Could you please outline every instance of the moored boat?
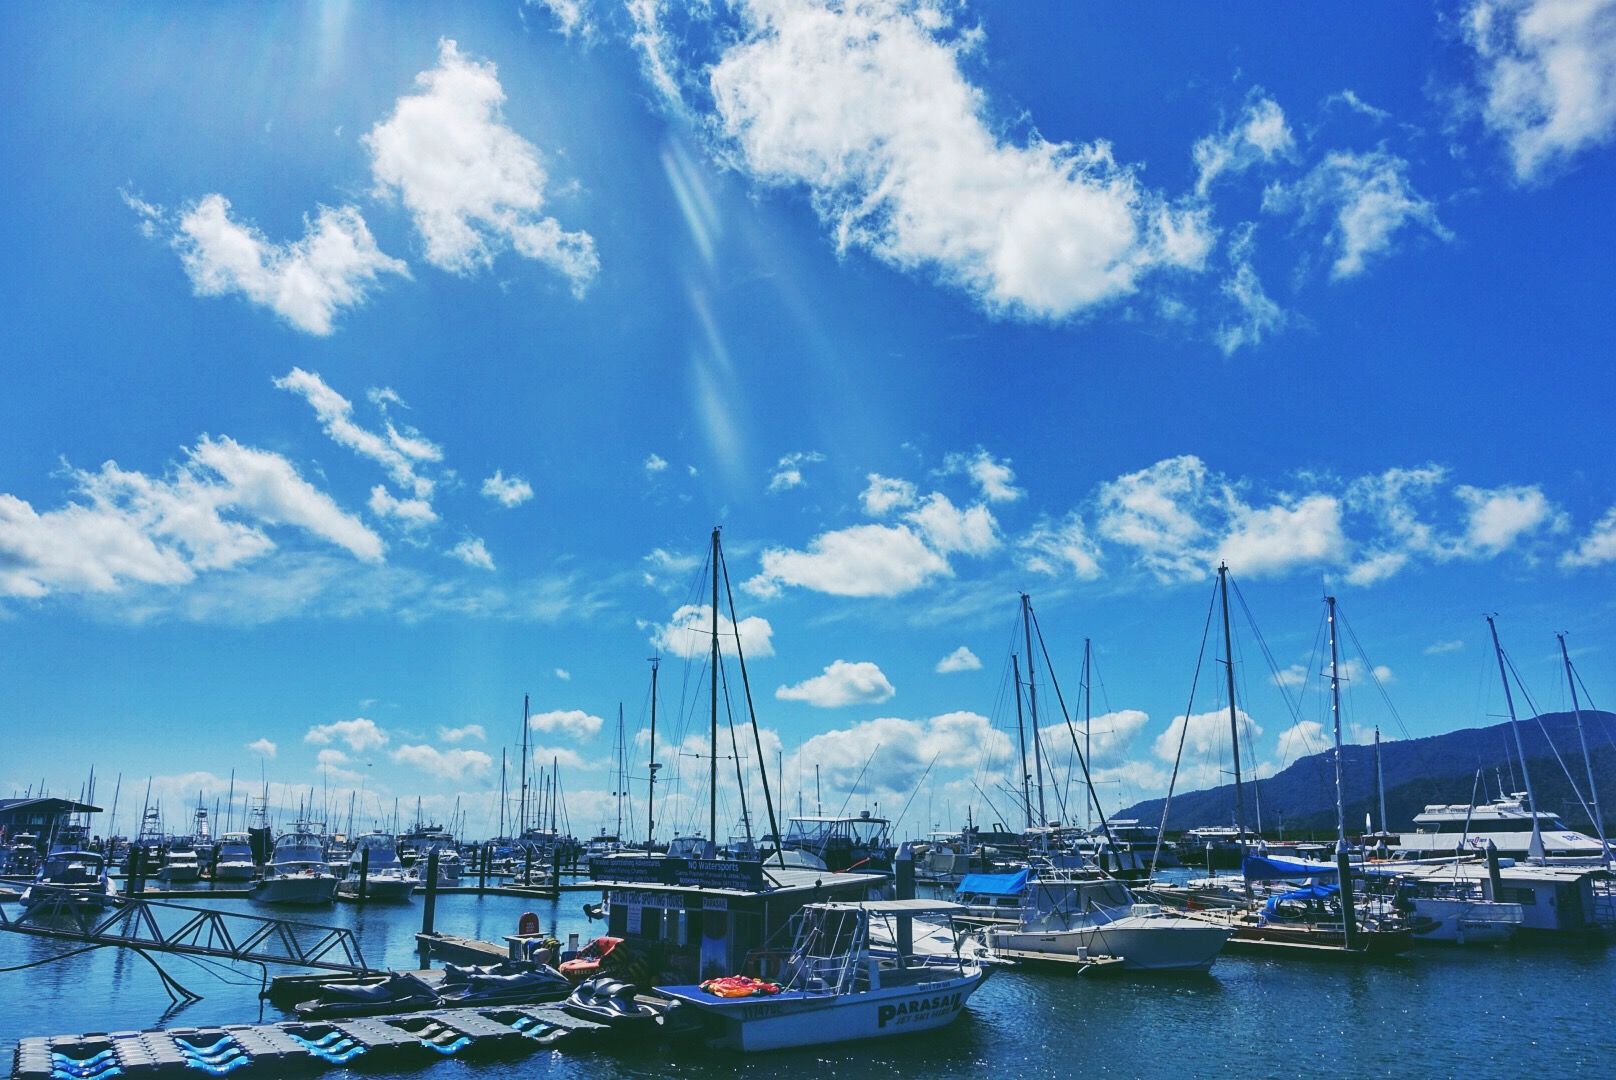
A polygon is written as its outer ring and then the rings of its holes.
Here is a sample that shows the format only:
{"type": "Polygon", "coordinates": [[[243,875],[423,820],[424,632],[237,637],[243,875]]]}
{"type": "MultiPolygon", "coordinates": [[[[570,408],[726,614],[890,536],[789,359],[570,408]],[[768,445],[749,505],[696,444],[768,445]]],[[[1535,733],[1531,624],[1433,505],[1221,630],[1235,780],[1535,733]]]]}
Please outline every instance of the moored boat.
{"type": "Polygon", "coordinates": [[[293,905],[322,905],[333,901],[338,880],[325,861],[320,838],[307,823],[294,823],[292,830],[276,839],[272,856],[265,869],[263,878],[253,886],[249,898],[262,903],[293,905]]]}

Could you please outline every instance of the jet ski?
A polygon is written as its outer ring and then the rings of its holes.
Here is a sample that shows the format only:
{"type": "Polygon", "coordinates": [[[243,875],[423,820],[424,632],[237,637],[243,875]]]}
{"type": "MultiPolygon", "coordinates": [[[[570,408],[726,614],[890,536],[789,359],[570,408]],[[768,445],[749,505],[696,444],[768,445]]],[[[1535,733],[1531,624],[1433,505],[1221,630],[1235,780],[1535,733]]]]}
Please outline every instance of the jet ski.
{"type": "Polygon", "coordinates": [[[439,999],[438,990],[411,973],[393,973],[379,982],[351,984],[323,984],[317,987],[319,997],[295,1005],[295,1012],[303,1019],[322,1020],[364,1017],[419,1010],[437,1006],[439,999]]]}
{"type": "Polygon", "coordinates": [[[660,1014],[659,1010],[636,1001],[639,987],[607,976],[598,976],[582,982],[566,1000],[563,1007],[569,1014],[611,1026],[654,1022],[660,1014]]]}

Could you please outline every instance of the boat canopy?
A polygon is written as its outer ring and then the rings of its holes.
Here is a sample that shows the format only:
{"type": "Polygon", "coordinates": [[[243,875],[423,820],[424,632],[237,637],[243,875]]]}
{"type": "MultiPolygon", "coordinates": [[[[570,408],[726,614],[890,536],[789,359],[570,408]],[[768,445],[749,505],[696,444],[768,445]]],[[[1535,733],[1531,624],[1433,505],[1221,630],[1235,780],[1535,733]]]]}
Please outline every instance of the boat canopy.
{"type": "Polygon", "coordinates": [[[1010,896],[1020,896],[1026,892],[1030,870],[1025,869],[1011,874],[966,874],[956,888],[956,895],[972,894],[977,895],[1010,896]]]}
{"type": "Polygon", "coordinates": [[[1263,910],[1265,915],[1274,916],[1279,905],[1287,901],[1323,901],[1337,898],[1341,890],[1335,885],[1319,885],[1315,884],[1288,891],[1269,898],[1265,904],[1263,910]]]}
{"type": "Polygon", "coordinates": [[[1296,878],[1312,878],[1335,879],[1339,872],[1334,864],[1270,856],[1247,855],[1243,862],[1242,870],[1245,879],[1266,881],[1296,878]]]}

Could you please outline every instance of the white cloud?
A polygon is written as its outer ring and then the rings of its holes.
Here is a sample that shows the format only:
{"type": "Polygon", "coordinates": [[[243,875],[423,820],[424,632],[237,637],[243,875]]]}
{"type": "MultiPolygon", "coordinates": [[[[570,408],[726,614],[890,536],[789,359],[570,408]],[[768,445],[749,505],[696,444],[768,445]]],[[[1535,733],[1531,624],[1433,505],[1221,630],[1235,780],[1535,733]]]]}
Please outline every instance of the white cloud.
{"type": "Polygon", "coordinates": [[[1100,547],[1090,536],[1080,513],[1073,511],[1060,522],[1039,521],[1018,543],[1022,564],[1031,571],[1054,576],[1069,573],[1081,580],[1094,580],[1102,575],[1100,547]]]}
{"type": "Polygon", "coordinates": [[[1465,646],[1464,640],[1455,639],[1436,642],[1426,647],[1423,651],[1425,655],[1440,655],[1462,651],[1465,646]]]}
{"type": "Polygon", "coordinates": [[[1382,551],[1370,554],[1349,568],[1344,576],[1344,580],[1349,584],[1356,586],[1368,586],[1390,578],[1399,572],[1408,564],[1409,556],[1406,552],[1396,551],[1382,551]]]}
{"type": "Polygon", "coordinates": [[[570,681],[572,677],[569,671],[559,667],[554,669],[554,674],[557,679],[563,681],[570,681]]]}
{"type": "Polygon", "coordinates": [[[534,493],[530,483],[520,476],[505,477],[501,470],[496,470],[495,474],[485,479],[481,489],[483,495],[497,501],[507,508],[514,508],[531,499],[534,493]]]}
{"type": "Polygon", "coordinates": [[[328,768],[346,765],[350,759],[346,752],[333,748],[319,750],[317,757],[317,764],[328,768]]]}
{"type": "Polygon", "coordinates": [[[423,772],[448,780],[479,777],[487,773],[493,764],[490,755],[483,751],[458,748],[443,750],[427,744],[406,744],[392,751],[390,756],[394,762],[409,765],[423,772]]]}
{"type": "Polygon", "coordinates": [[[1266,292],[1252,262],[1254,223],[1246,222],[1233,232],[1228,250],[1228,256],[1231,273],[1220,285],[1220,293],[1233,304],[1238,317],[1235,321],[1221,321],[1213,337],[1223,354],[1229,356],[1243,347],[1257,345],[1268,335],[1283,328],[1287,320],[1286,313],[1266,292]]]}
{"type": "MultiPolygon", "coordinates": [[[[685,605],[678,608],[667,623],[655,626],[650,641],[654,647],[684,659],[694,658],[710,654],[712,630],[712,605],[685,605]]],[[[741,618],[738,625],[742,648],[747,658],[771,657],[774,653],[772,642],[773,628],[766,619],[756,616],[741,618]]],[[[720,649],[723,655],[735,655],[736,625],[721,611],[718,618],[720,649]]]]}
{"type": "MultiPolygon", "coordinates": [[[[548,768],[555,764],[565,768],[582,770],[591,767],[592,763],[574,748],[561,746],[537,746],[532,749],[532,763],[541,768],[548,768]]],[[[659,810],[665,811],[665,806],[659,798],[659,810]]]]}
{"type": "Polygon", "coordinates": [[[1482,489],[1467,485],[1455,487],[1455,495],[1466,505],[1468,512],[1465,540],[1466,552],[1486,556],[1495,555],[1510,547],[1521,537],[1546,525],[1556,526],[1557,513],[1543,492],[1537,486],[1509,486],[1492,489],[1482,489]]]}
{"type": "Polygon", "coordinates": [[[1290,156],[1296,145],[1283,110],[1273,99],[1261,90],[1253,90],[1235,124],[1227,130],[1200,139],[1193,147],[1192,154],[1198,173],[1195,189],[1197,197],[1205,198],[1213,182],[1221,175],[1238,173],[1259,164],[1290,156]]]}
{"type": "Polygon", "coordinates": [[[823,454],[817,451],[803,451],[790,453],[780,458],[772,474],[767,489],[768,493],[779,493],[805,484],[802,472],[803,464],[823,462],[825,458],[823,454]]]}
{"type": "Polygon", "coordinates": [[[1309,720],[1297,722],[1279,734],[1276,741],[1276,755],[1279,762],[1285,764],[1298,758],[1317,753],[1333,746],[1333,736],[1326,733],[1321,723],[1309,720]]]}
{"type": "Polygon", "coordinates": [[[820,708],[832,708],[855,704],[881,703],[889,699],[895,694],[894,687],[874,662],[846,662],[838,658],[819,675],[794,685],[782,685],[774,692],[777,700],[800,701],[820,708]]]}
{"type": "Polygon", "coordinates": [[[318,745],[329,745],[337,741],[343,742],[354,752],[359,753],[386,745],[390,740],[390,734],[371,720],[363,717],[310,727],[303,738],[306,743],[318,745]]]}
{"type": "Polygon", "coordinates": [[[440,40],[438,66],[417,76],[418,94],[400,96],[390,117],[376,125],[362,140],[369,151],[377,195],[399,197],[412,216],[430,262],[447,271],[466,275],[490,266],[498,253],[508,248],[557,270],[570,280],[574,294],[580,296],[599,270],[594,240],[586,231],[566,232],[555,218],[543,215],[547,176],[536,148],[504,123],[501,106],[506,98],[493,64],[464,57],[451,39],[440,40]]]}
{"type": "MultiPolygon", "coordinates": [[[[1157,760],[1170,765],[1178,753],[1181,736],[1184,743],[1179,779],[1180,790],[1193,790],[1230,783],[1233,779],[1223,771],[1231,765],[1229,714],[1226,707],[1186,717],[1182,715],[1175,716],[1167,728],[1153,740],[1152,749],[1157,760]]],[[[1243,709],[1238,712],[1243,762],[1247,783],[1260,767],[1253,761],[1255,742],[1265,732],[1243,709]]]]}
{"type": "Polygon", "coordinates": [[[568,710],[555,710],[533,714],[529,722],[532,729],[554,734],[563,734],[576,741],[585,741],[597,735],[604,725],[604,719],[578,709],[568,710]]]}
{"type": "Polygon", "coordinates": [[[1341,527],[1341,507],[1338,499],[1331,495],[1314,494],[1296,501],[1293,505],[1277,505],[1259,509],[1240,507],[1233,515],[1229,530],[1216,549],[1216,559],[1239,567],[1242,573],[1249,575],[1281,572],[1302,565],[1337,561],[1349,546],[1341,527]]]}
{"type": "Polygon", "coordinates": [[[1009,464],[1009,459],[999,460],[986,450],[979,448],[974,454],[952,453],[945,457],[943,473],[963,473],[977,483],[984,498],[990,502],[1010,502],[1018,500],[1026,494],[1023,490],[1014,486],[1012,482],[1015,475],[1009,464]]]}
{"type": "Polygon", "coordinates": [[[412,498],[399,499],[391,494],[384,485],[374,485],[367,505],[376,517],[384,519],[394,518],[407,530],[435,523],[439,517],[428,500],[412,498]]]}
{"type": "Polygon", "coordinates": [[[953,573],[944,557],[929,548],[908,526],[864,525],[824,533],[810,541],[807,551],[773,548],[762,553],[762,571],[744,585],[753,595],[770,596],[786,584],[844,597],[895,596],[922,587],[935,577],[953,573]]]}
{"type": "Polygon", "coordinates": [[[1304,686],[1308,680],[1308,670],[1300,664],[1293,664],[1273,675],[1273,680],[1277,686],[1285,688],[1294,688],[1304,686]]]}
{"type": "Polygon", "coordinates": [[[483,726],[478,724],[469,724],[458,727],[438,727],[437,732],[438,738],[445,743],[455,744],[470,739],[482,742],[486,741],[486,732],[483,726]]]}
{"type": "MultiPolygon", "coordinates": [[[[1124,709],[1093,716],[1090,721],[1086,752],[1091,758],[1091,770],[1096,763],[1114,763],[1128,751],[1133,739],[1148,724],[1148,714],[1141,710],[1124,709]]],[[[1039,731],[1047,755],[1052,762],[1064,760],[1068,756],[1074,734],[1080,747],[1085,743],[1084,725],[1081,717],[1073,717],[1070,728],[1063,719],[1040,727],[1039,731]]]]}
{"type": "Polygon", "coordinates": [[[886,477],[873,472],[866,475],[867,485],[860,497],[864,512],[873,517],[882,517],[894,509],[912,506],[917,501],[917,489],[913,483],[903,479],[886,477]]]}
{"type": "Polygon", "coordinates": [[[327,435],[335,442],[382,466],[399,486],[408,490],[418,499],[429,499],[435,486],[431,479],[418,473],[420,463],[441,460],[442,450],[412,429],[401,431],[388,421],[385,436],[354,422],[352,403],[326,383],[319,374],[294,367],[287,375],[273,380],[275,387],[301,396],[310,404],[327,435]]]}
{"type": "Polygon", "coordinates": [[[468,537],[463,539],[448,551],[449,555],[472,567],[490,571],[495,570],[495,563],[483,540],[478,537],[468,537]]]}
{"type": "Polygon", "coordinates": [[[904,515],[905,520],[913,524],[931,549],[942,556],[957,552],[977,556],[984,556],[996,550],[1001,544],[996,520],[984,504],[977,504],[963,510],[959,509],[942,493],[932,493],[914,510],[904,515]]]}
{"type": "Polygon", "coordinates": [[[596,28],[593,21],[589,16],[589,7],[585,0],[526,0],[527,4],[539,6],[547,10],[554,20],[558,32],[569,39],[575,35],[586,41],[590,40],[596,35],[596,28]]]}
{"type": "Polygon", "coordinates": [[[1382,149],[1360,154],[1342,151],[1332,152],[1303,179],[1292,185],[1272,184],[1264,194],[1263,209],[1273,212],[1297,212],[1304,222],[1332,214],[1328,240],[1337,253],[1330,272],[1337,281],[1361,274],[1368,259],[1390,253],[1395,236],[1406,227],[1418,226],[1442,241],[1453,237],[1437,218],[1434,206],[1414,190],[1407,177],[1408,162],[1382,149]]]}
{"type": "MultiPolygon", "coordinates": [[[[320,206],[313,221],[306,220],[303,238],[287,244],[275,244],[254,226],[231,219],[231,203],[220,194],[209,194],[182,211],[170,239],[198,296],[216,296],[239,293],[252,303],[268,308],[297,329],[319,336],[331,334],[336,314],[361,305],[382,274],[410,275],[405,264],[380,252],[359,210],[349,205],[336,209],[320,206]]],[[[161,209],[125,196],[126,201],[142,215],[142,229],[150,236],[167,220],[161,209]]]]}
{"type": "Polygon", "coordinates": [[[1474,0],[1464,17],[1466,40],[1475,52],[1481,93],[1481,115],[1487,126],[1507,143],[1515,176],[1521,182],[1533,181],[1566,164],[1578,152],[1609,143],[1616,135],[1616,3],[1611,0],[1474,0]]]}
{"type": "Polygon", "coordinates": [[[278,745],[270,739],[262,737],[246,745],[246,749],[251,753],[263,758],[274,759],[278,754],[278,745]]]}
{"type": "MultiPolygon", "coordinates": [[[[1108,143],[1051,143],[1034,136],[1020,145],[1005,140],[989,117],[985,95],[960,71],[959,58],[980,40],[981,30],[959,31],[943,6],[873,0],[844,6],[756,1],[740,7],[741,25],[708,72],[718,127],[736,163],[763,183],[805,186],[839,250],[862,249],[904,271],[928,271],[970,294],[991,313],[1056,321],[1133,292],[1143,274],[1164,266],[1195,266],[1210,244],[1199,212],[1176,210],[1139,183],[1134,169],[1117,164],[1108,143]]],[[[640,3],[646,18],[635,17],[647,55],[664,58],[652,77],[677,97],[655,4],[640,3]]]]}
{"type": "Polygon", "coordinates": [[[99,471],[71,470],[76,492],[86,500],[41,513],[20,498],[0,493],[0,595],[40,598],[53,593],[117,592],[129,584],[176,585],[191,583],[199,572],[226,569],[257,559],[276,548],[263,526],[292,526],[341,547],[363,561],[379,562],[385,548],[380,538],[299,475],[294,465],[278,455],[243,446],[230,439],[205,437],[188,451],[187,460],[163,479],[124,469],[109,460],[99,471]]]}
{"type": "Polygon", "coordinates": [[[1364,101],[1353,89],[1347,88],[1326,97],[1322,105],[1326,107],[1338,105],[1369,118],[1377,123],[1391,119],[1391,113],[1364,101]]]}
{"type": "Polygon", "coordinates": [[[1097,496],[1099,514],[1095,529],[1103,539],[1135,549],[1139,566],[1163,580],[1193,578],[1206,572],[1207,560],[1202,554],[1208,531],[1198,516],[1207,498],[1210,474],[1200,458],[1182,454],[1100,485],[1097,496]]]}
{"type": "Polygon", "coordinates": [[[976,670],[980,670],[982,666],[980,659],[966,646],[962,645],[940,660],[935,667],[936,672],[942,674],[976,670]]]}
{"type": "Polygon", "coordinates": [[[841,729],[818,733],[804,742],[784,767],[787,775],[801,775],[804,765],[811,782],[817,764],[828,802],[832,795],[850,791],[863,772],[860,799],[906,798],[935,757],[938,770],[961,768],[973,769],[1007,760],[1011,754],[1011,740],[986,717],[969,711],[945,713],[922,721],[898,718],[878,718],[841,729]]]}
{"type": "Polygon", "coordinates": [[[643,463],[643,467],[647,474],[656,474],[665,471],[668,467],[668,462],[657,454],[653,452],[646,457],[643,463]]]}
{"type": "Polygon", "coordinates": [[[1592,566],[1616,560],[1616,506],[1604,514],[1574,550],[1566,552],[1560,559],[1560,565],[1566,569],[1592,566]]]}

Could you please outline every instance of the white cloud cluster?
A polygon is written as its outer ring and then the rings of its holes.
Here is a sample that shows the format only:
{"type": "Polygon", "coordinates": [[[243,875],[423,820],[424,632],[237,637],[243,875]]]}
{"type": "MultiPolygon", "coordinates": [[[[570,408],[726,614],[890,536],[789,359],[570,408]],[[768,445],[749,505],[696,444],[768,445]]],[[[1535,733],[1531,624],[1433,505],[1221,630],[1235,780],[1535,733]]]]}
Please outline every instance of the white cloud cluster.
{"type": "Polygon", "coordinates": [[[291,462],[277,454],[244,446],[229,438],[203,437],[168,477],[154,477],[107,462],[97,471],[73,470],[69,473],[81,501],[41,513],[16,496],[0,493],[0,595],[38,599],[54,593],[111,593],[131,584],[186,585],[203,572],[230,569],[250,562],[277,548],[266,528],[288,526],[340,547],[362,561],[380,562],[385,548],[380,538],[299,474],[291,462]]]}
{"type": "Polygon", "coordinates": [[[1434,206],[1413,188],[1407,177],[1408,161],[1381,149],[1364,153],[1333,151],[1296,184],[1273,184],[1264,193],[1263,206],[1268,212],[1296,212],[1304,223],[1328,216],[1330,223],[1328,241],[1336,251],[1331,274],[1337,280],[1358,276],[1364,269],[1368,259],[1390,253],[1395,236],[1406,227],[1417,226],[1442,241],[1453,237],[1437,218],[1434,206]]]}
{"type": "Polygon", "coordinates": [[[951,453],[944,458],[943,473],[962,473],[974,481],[980,488],[983,498],[990,502],[1013,502],[1023,497],[1025,492],[1012,484],[1015,476],[1008,460],[998,460],[988,450],[979,447],[973,454],[951,453]]]}
{"type": "Polygon", "coordinates": [[[864,512],[873,517],[882,517],[897,508],[905,508],[913,505],[918,497],[916,486],[908,480],[883,476],[873,472],[866,475],[867,485],[860,497],[864,512]]]}
{"type": "Polygon", "coordinates": [[[585,41],[592,39],[596,33],[596,27],[590,16],[590,10],[587,0],[526,0],[527,4],[541,7],[548,11],[555,23],[556,30],[564,36],[570,38],[576,36],[585,41]]]}
{"type": "Polygon", "coordinates": [[[448,550],[448,555],[474,568],[490,571],[496,570],[495,563],[483,539],[479,537],[465,537],[448,550]]]}
{"type": "Polygon", "coordinates": [[[375,485],[366,504],[376,518],[396,520],[406,530],[433,524],[439,519],[431,503],[425,499],[408,497],[401,499],[392,495],[384,485],[375,485]]]}
{"type": "Polygon", "coordinates": [[[781,685],[775,692],[776,699],[803,702],[820,708],[832,708],[855,704],[879,703],[890,699],[896,691],[878,665],[869,661],[851,663],[838,659],[824,669],[823,673],[793,685],[781,685]]]}
{"type": "Polygon", "coordinates": [[[1059,521],[1040,520],[1018,543],[1022,565],[1033,572],[1054,576],[1069,574],[1081,580],[1094,580],[1102,575],[1100,546],[1090,535],[1081,515],[1074,511],[1059,521]]]}
{"type": "Polygon", "coordinates": [[[555,710],[533,714],[529,720],[530,727],[535,730],[555,734],[563,734],[577,741],[585,741],[597,735],[605,724],[603,718],[577,709],[569,710],[555,710]]]}
{"type": "Polygon", "coordinates": [[[460,748],[442,749],[426,744],[407,744],[397,748],[389,755],[394,762],[408,765],[444,780],[480,777],[488,772],[492,764],[492,757],[484,751],[460,748]]]}
{"type": "Polygon", "coordinates": [[[304,742],[315,745],[329,745],[337,741],[344,742],[353,752],[360,753],[386,745],[390,740],[390,733],[369,719],[361,717],[353,719],[312,726],[305,733],[304,742]]]}
{"type": "Polygon", "coordinates": [[[493,499],[508,508],[513,508],[530,500],[534,493],[531,484],[520,476],[505,477],[502,470],[497,470],[494,474],[483,481],[481,491],[484,496],[493,499]]]}
{"type": "Polygon", "coordinates": [[[493,64],[463,56],[453,40],[441,40],[437,66],[416,76],[419,93],[398,98],[391,116],[374,126],[362,141],[369,151],[378,196],[397,196],[412,216],[429,262],[449,272],[468,274],[490,266],[498,253],[507,249],[552,267],[570,280],[574,293],[580,296],[598,271],[599,262],[592,236],[582,231],[566,232],[555,218],[543,215],[547,177],[536,148],[504,123],[501,106],[506,98],[493,64]]]}
{"type": "Polygon", "coordinates": [[[287,374],[273,380],[276,387],[303,397],[313,409],[325,432],[333,441],[382,466],[394,482],[416,499],[425,500],[431,497],[436,483],[420,471],[422,464],[442,461],[442,449],[412,429],[396,427],[390,420],[385,422],[385,433],[379,433],[363,426],[354,419],[352,402],[328,385],[319,374],[295,367],[287,374]]]}
{"type": "Polygon", "coordinates": [[[278,754],[278,745],[273,741],[265,737],[262,737],[249,743],[245,747],[249,752],[266,759],[275,759],[278,754]]]}
{"type": "MultiPolygon", "coordinates": [[[[656,648],[683,659],[691,659],[710,654],[713,623],[712,605],[684,605],[675,610],[667,623],[653,626],[650,643],[656,648]]],[[[772,642],[773,628],[765,618],[749,615],[739,621],[738,628],[742,648],[747,658],[771,657],[774,653],[772,642]]],[[[732,623],[729,617],[720,611],[717,624],[721,654],[735,656],[737,624],[732,623]]]]}
{"type": "Polygon", "coordinates": [[[184,208],[170,231],[165,211],[126,194],[125,201],[141,215],[143,231],[154,236],[161,226],[177,253],[197,295],[214,296],[238,293],[251,302],[270,309],[295,328],[319,336],[331,334],[337,313],[359,306],[384,274],[410,276],[404,263],[381,252],[359,210],[352,206],[319,208],[313,221],[306,220],[303,238],[283,244],[273,242],[254,226],[231,218],[231,202],[215,192],[184,208]]]}
{"type": "Polygon", "coordinates": [[[1603,563],[1616,562],[1616,506],[1604,514],[1574,550],[1565,553],[1560,560],[1561,565],[1567,569],[1595,566],[1603,563]]]}
{"type": "MultiPolygon", "coordinates": [[[[979,39],[980,31],[959,32],[943,5],[874,0],[837,5],[781,0],[757,0],[739,5],[740,28],[709,70],[717,127],[736,164],[764,183],[805,186],[839,250],[862,249],[905,271],[929,271],[970,294],[992,313],[1041,320],[1061,320],[1135,291],[1142,276],[1163,267],[1200,268],[1213,241],[1202,210],[1174,209],[1115,160],[1107,143],[1008,142],[989,119],[985,96],[961,72],[960,58],[979,39]]],[[[642,3],[642,30],[660,42],[656,5],[642,3]]],[[[662,64],[663,81],[675,82],[662,64]]]]}
{"type": "Polygon", "coordinates": [[[982,665],[981,660],[966,646],[962,645],[940,660],[935,667],[935,671],[940,674],[954,673],[981,669],[982,665]]]}
{"type": "Polygon", "coordinates": [[[1515,176],[1522,183],[1540,179],[1583,150],[1609,143],[1616,135],[1616,0],[1473,0],[1464,18],[1465,38],[1476,54],[1483,121],[1507,143],[1515,176]]]}
{"type": "Polygon", "coordinates": [[[1259,164],[1290,156],[1295,146],[1295,141],[1283,110],[1272,97],[1260,90],[1253,90],[1233,126],[1201,139],[1193,146],[1192,156],[1197,168],[1196,195],[1204,199],[1219,176],[1242,172],[1259,164]]]}
{"type": "Polygon", "coordinates": [[[772,494],[786,491],[803,485],[805,481],[801,470],[804,464],[824,462],[825,458],[823,453],[816,451],[800,451],[784,455],[778,460],[766,490],[772,494]]]}
{"type": "Polygon", "coordinates": [[[472,739],[481,742],[486,741],[486,732],[483,726],[478,724],[469,724],[458,727],[441,727],[437,729],[438,738],[443,742],[453,744],[472,739]]]}
{"type": "Polygon", "coordinates": [[[861,797],[907,797],[935,757],[937,770],[973,769],[1010,759],[1011,740],[984,715],[960,710],[924,719],[880,718],[817,734],[805,741],[784,767],[787,775],[813,775],[817,765],[826,792],[850,792],[862,773],[861,797]]]}
{"type": "Polygon", "coordinates": [[[1225,356],[1230,356],[1243,347],[1258,345],[1266,337],[1282,328],[1288,319],[1286,313],[1265,291],[1253,263],[1255,224],[1248,221],[1233,231],[1228,246],[1230,273],[1220,285],[1220,292],[1232,305],[1237,318],[1220,322],[1213,339],[1225,356]]]}

